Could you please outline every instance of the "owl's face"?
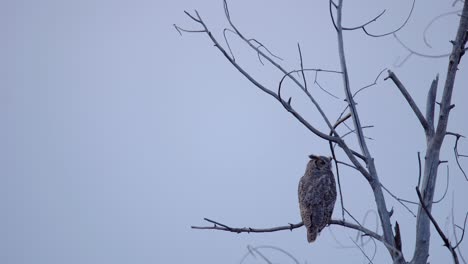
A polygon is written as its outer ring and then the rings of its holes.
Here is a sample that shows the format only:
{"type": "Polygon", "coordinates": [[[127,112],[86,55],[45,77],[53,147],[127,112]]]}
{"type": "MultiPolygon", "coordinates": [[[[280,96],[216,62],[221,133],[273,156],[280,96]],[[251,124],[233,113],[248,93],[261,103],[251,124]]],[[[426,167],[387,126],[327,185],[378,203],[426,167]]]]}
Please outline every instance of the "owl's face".
{"type": "Polygon", "coordinates": [[[331,170],[331,162],[332,158],[330,157],[321,156],[309,155],[310,160],[308,165],[316,169],[321,170],[331,170]]]}

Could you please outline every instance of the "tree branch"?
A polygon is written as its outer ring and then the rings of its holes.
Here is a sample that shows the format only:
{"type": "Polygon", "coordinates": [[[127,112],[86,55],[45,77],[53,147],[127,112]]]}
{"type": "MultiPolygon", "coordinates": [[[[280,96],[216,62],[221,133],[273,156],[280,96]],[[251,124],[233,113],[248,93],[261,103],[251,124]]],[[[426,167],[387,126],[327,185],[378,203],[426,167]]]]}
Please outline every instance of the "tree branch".
{"type": "Polygon", "coordinates": [[[427,146],[424,173],[422,185],[422,201],[419,207],[416,225],[416,244],[413,259],[413,263],[426,263],[429,255],[430,225],[430,220],[426,211],[430,213],[432,208],[436,182],[437,178],[437,169],[439,164],[440,152],[441,147],[446,134],[450,111],[453,107],[451,102],[456,75],[461,58],[463,56],[468,34],[468,1],[465,1],[462,13],[456,35],[453,45],[451,54],[449,58],[448,68],[441,100],[438,122],[433,136],[426,138],[427,146]]]}
{"type": "MultiPolygon", "coordinates": [[[[213,226],[191,226],[192,229],[213,230],[217,230],[238,233],[264,233],[281,231],[286,230],[292,231],[292,230],[303,226],[303,222],[295,224],[290,224],[286,226],[281,226],[269,228],[256,228],[246,227],[242,228],[232,227],[220,223],[204,217],[204,220],[213,224],[213,226]]],[[[328,225],[337,225],[345,227],[359,231],[363,233],[368,236],[372,237],[382,242],[382,236],[362,226],[355,224],[350,223],[343,220],[335,220],[331,219],[328,225]]]]}
{"type": "Polygon", "coordinates": [[[453,247],[448,239],[445,235],[436,221],[429,210],[428,209],[423,200],[423,198],[418,188],[416,187],[415,187],[420,203],[421,206],[429,218],[441,238],[444,242],[444,246],[448,248],[451,253],[454,260],[454,263],[457,264],[459,263],[457,254],[455,250],[455,247],[453,247]]]}
{"type": "Polygon", "coordinates": [[[431,86],[428,92],[426,106],[426,119],[431,132],[435,131],[434,130],[434,120],[435,104],[436,100],[438,83],[439,79],[439,75],[437,74],[436,78],[432,81],[431,86]]]}
{"type": "Polygon", "coordinates": [[[458,143],[460,138],[464,138],[464,136],[460,134],[451,132],[447,132],[447,135],[451,135],[456,137],[456,139],[454,147],[454,153],[457,165],[460,170],[464,176],[467,181],[468,181],[468,177],[460,163],[459,158],[464,155],[461,155],[459,154],[458,149],[458,143]]]}
{"type": "Polygon", "coordinates": [[[422,113],[405,87],[394,73],[390,70],[388,70],[388,77],[385,78],[386,81],[389,78],[393,81],[404,97],[410,106],[420,122],[423,127],[425,132],[427,134],[431,133],[431,129],[427,121],[424,117],[422,113]]]}
{"type": "Polygon", "coordinates": [[[367,179],[373,191],[374,196],[377,208],[383,231],[383,240],[394,262],[401,263],[405,262],[402,255],[395,250],[395,244],[390,215],[387,209],[385,200],[373,158],[368,149],[354,99],[351,90],[348,73],[344,49],[343,31],[342,24],[342,16],[343,0],[339,0],[336,9],[337,14],[336,29],[338,41],[338,49],[341,68],[343,79],[343,84],[347,102],[351,113],[357,138],[362,152],[366,159],[366,165],[368,169],[369,175],[367,179]]]}

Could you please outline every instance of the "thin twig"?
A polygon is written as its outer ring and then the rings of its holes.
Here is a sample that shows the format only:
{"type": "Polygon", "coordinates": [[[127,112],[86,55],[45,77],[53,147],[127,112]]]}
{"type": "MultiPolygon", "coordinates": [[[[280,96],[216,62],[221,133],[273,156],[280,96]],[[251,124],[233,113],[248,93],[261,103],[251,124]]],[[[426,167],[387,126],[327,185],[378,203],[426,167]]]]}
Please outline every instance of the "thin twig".
{"type": "Polygon", "coordinates": [[[447,166],[446,169],[447,173],[446,174],[446,185],[445,190],[441,198],[437,200],[434,201],[433,204],[436,204],[442,201],[445,197],[447,193],[449,184],[449,166],[447,166]]]}
{"type": "Polygon", "coordinates": [[[314,84],[315,84],[323,91],[327,94],[336,99],[340,99],[339,97],[333,94],[321,86],[319,82],[316,80],[315,79],[314,84]]]}
{"type": "Polygon", "coordinates": [[[457,254],[454,247],[453,247],[448,239],[445,235],[427,207],[424,203],[423,197],[422,196],[418,188],[419,187],[415,187],[420,203],[420,205],[429,218],[444,243],[444,246],[448,248],[451,253],[454,260],[454,263],[457,264],[459,263],[457,254]]]}
{"type": "MultiPolygon", "coordinates": [[[[366,26],[374,22],[384,14],[386,10],[383,11],[378,15],[371,20],[365,23],[360,26],[354,27],[340,27],[342,31],[343,30],[353,30],[362,29],[365,34],[371,37],[376,37],[374,38],[383,37],[397,32],[400,30],[406,25],[410,18],[414,9],[415,4],[415,0],[413,0],[412,6],[408,15],[403,23],[397,28],[396,29],[386,33],[380,34],[375,34],[369,33],[367,29],[366,30],[366,26]]],[[[333,4],[334,8],[339,9],[340,7],[339,3],[337,6],[333,1],[329,1],[329,10],[331,19],[334,26],[337,31],[339,27],[335,21],[332,10],[332,2],[333,4]]]]}
{"type": "Polygon", "coordinates": [[[378,79],[385,70],[387,70],[387,68],[384,68],[384,69],[380,71],[373,83],[370,84],[363,87],[362,87],[355,92],[354,92],[353,96],[354,98],[357,94],[366,89],[377,84],[377,81],[378,79]]]}
{"type": "Polygon", "coordinates": [[[456,162],[458,166],[458,167],[463,174],[466,180],[468,181],[468,177],[461,165],[459,159],[459,157],[463,157],[466,155],[463,155],[459,154],[458,149],[458,142],[460,138],[464,138],[465,137],[460,134],[451,132],[448,132],[445,134],[455,136],[456,138],[454,149],[454,151],[456,162]]]}
{"type": "Polygon", "coordinates": [[[386,9],[384,9],[381,13],[372,19],[366,22],[359,26],[353,27],[342,27],[343,30],[348,30],[350,31],[359,29],[363,28],[368,25],[374,22],[383,15],[386,11],[386,9]]]}
{"type": "Polygon", "coordinates": [[[422,170],[421,165],[421,161],[420,152],[417,152],[418,160],[418,186],[417,184],[418,188],[420,188],[421,178],[422,170]]]}
{"type": "Polygon", "coordinates": [[[416,217],[416,214],[404,203],[415,204],[419,204],[410,200],[402,199],[398,197],[391,192],[381,183],[382,188],[393,198],[397,201],[409,212],[414,216],[412,217],[416,217]]]}
{"type": "Polygon", "coordinates": [[[337,164],[341,164],[348,167],[352,168],[356,170],[358,170],[356,167],[348,163],[340,161],[336,161],[337,164]]]}
{"type": "Polygon", "coordinates": [[[359,245],[350,237],[349,238],[356,246],[367,259],[369,262],[370,263],[374,264],[373,263],[372,260],[359,245]]]}
{"type": "Polygon", "coordinates": [[[419,52],[411,48],[407,45],[395,34],[393,34],[394,37],[400,45],[408,51],[411,55],[415,55],[420,57],[431,58],[442,58],[446,57],[450,55],[450,53],[433,55],[431,54],[427,54],[419,52]]]}
{"type": "Polygon", "coordinates": [[[429,43],[427,39],[427,32],[434,22],[435,22],[441,18],[446,16],[453,15],[458,13],[463,10],[460,9],[460,10],[453,11],[441,14],[437,16],[430,21],[425,28],[423,32],[423,39],[426,46],[432,48],[432,47],[429,43]]]}
{"type": "Polygon", "coordinates": [[[301,72],[304,84],[304,89],[307,91],[308,90],[307,83],[304,71],[303,62],[302,52],[301,51],[300,45],[298,42],[297,47],[298,45],[298,49],[300,60],[300,62],[301,72]]]}
{"type": "Polygon", "coordinates": [[[248,246],[248,249],[251,254],[255,257],[254,253],[252,252],[254,252],[258,255],[268,264],[273,264],[273,262],[272,262],[256,248],[248,246]]]}
{"type": "Polygon", "coordinates": [[[455,244],[454,248],[457,248],[463,240],[464,238],[466,227],[466,225],[468,217],[468,211],[465,215],[464,224],[463,223],[463,228],[459,228],[462,229],[462,235],[460,239],[459,241],[458,239],[456,246],[455,244]]]}
{"type": "Polygon", "coordinates": [[[465,216],[464,227],[462,230],[462,237],[459,241],[458,237],[455,226],[456,227],[458,227],[454,222],[454,208],[455,206],[454,193],[452,193],[452,200],[451,215],[451,219],[453,231],[453,234],[456,242],[457,240],[457,251],[460,258],[464,264],[466,264],[467,263],[465,259],[458,246],[463,240],[463,236],[465,232],[465,228],[466,222],[468,215],[468,211],[465,216]]]}
{"type": "Polygon", "coordinates": [[[364,27],[363,30],[368,36],[375,37],[383,37],[392,34],[394,34],[399,31],[404,27],[405,27],[409,20],[412,15],[415,5],[416,0],[413,0],[413,2],[409,13],[404,22],[397,28],[396,29],[386,33],[380,34],[372,34],[368,32],[364,27]]]}
{"type": "MultiPolygon", "coordinates": [[[[335,162],[336,175],[337,179],[339,192],[340,196],[340,200],[342,211],[342,216],[343,220],[345,220],[344,211],[344,200],[342,192],[340,176],[339,170],[338,161],[336,157],[334,149],[333,144],[330,140],[329,142],[329,145],[330,149],[333,159],[335,162]]],[[[335,121],[334,128],[335,130],[340,124],[344,122],[349,118],[351,117],[351,114],[349,114],[344,117],[336,122],[335,121]]],[[[331,136],[333,133],[332,129],[331,131],[330,129],[329,135],[331,136]]]]}
{"type": "Polygon", "coordinates": [[[248,245],[247,248],[248,252],[244,255],[240,262],[240,264],[244,263],[244,262],[250,254],[251,255],[255,257],[255,256],[253,253],[253,251],[259,252],[259,249],[270,249],[278,251],[284,254],[293,260],[295,264],[300,264],[300,263],[292,254],[285,250],[281,248],[273,246],[268,245],[256,246],[254,247],[250,245],[248,245]]]}

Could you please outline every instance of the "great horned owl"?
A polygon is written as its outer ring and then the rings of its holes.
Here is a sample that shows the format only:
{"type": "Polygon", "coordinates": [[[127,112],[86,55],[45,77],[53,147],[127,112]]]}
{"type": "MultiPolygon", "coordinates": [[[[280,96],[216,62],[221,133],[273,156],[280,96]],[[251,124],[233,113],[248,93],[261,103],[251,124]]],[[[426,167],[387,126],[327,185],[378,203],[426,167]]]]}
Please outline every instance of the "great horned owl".
{"type": "Polygon", "coordinates": [[[298,191],[300,211],[303,222],[307,230],[307,239],[309,243],[313,242],[322,229],[328,224],[332,214],[337,195],[335,180],[331,168],[331,158],[320,156],[310,155],[310,160],[308,163],[304,176],[300,179],[298,191]]]}

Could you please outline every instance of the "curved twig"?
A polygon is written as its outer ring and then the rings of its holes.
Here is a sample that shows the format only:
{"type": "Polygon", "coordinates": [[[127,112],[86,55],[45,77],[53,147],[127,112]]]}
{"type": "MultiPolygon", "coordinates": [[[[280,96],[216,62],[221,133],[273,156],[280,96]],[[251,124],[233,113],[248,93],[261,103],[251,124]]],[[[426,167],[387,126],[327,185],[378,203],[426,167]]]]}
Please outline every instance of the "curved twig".
{"type": "MultiPolygon", "coordinates": [[[[353,27],[340,27],[342,31],[343,30],[347,30],[351,31],[353,30],[362,29],[365,34],[371,37],[376,37],[374,38],[383,37],[392,34],[393,34],[399,31],[406,25],[410,18],[414,9],[415,4],[416,0],[413,0],[413,2],[409,13],[404,22],[397,28],[396,29],[386,33],[380,34],[373,34],[369,32],[366,28],[366,26],[374,22],[383,15],[386,11],[387,10],[384,10],[378,15],[371,20],[359,26],[353,27]]],[[[333,1],[329,1],[329,11],[332,22],[336,30],[338,31],[338,26],[334,18],[332,8],[332,2],[337,10],[339,5],[334,4],[333,1]]]]}
{"type": "Polygon", "coordinates": [[[260,253],[259,249],[272,249],[281,252],[293,260],[295,264],[300,264],[300,263],[292,254],[285,250],[281,248],[273,246],[266,245],[262,246],[258,246],[254,247],[249,245],[247,247],[248,251],[243,257],[240,262],[240,264],[244,263],[244,262],[250,254],[251,255],[256,256],[252,253],[255,252],[260,254],[258,255],[264,256],[260,253]]]}
{"type": "Polygon", "coordinates": [[[407,17],[403,23],[396,29],[392,31],[386,33],[380,34],[372,34],[368,32],[364,27],[363,30],[368,36],[375,37],[381,37],[386,36],[392,34],[394,34],[399,31],[406,25],[410,18],[414,9],[415,4],[416,0],[413,0],[413,2],[409,13],[407,17]]]}
{"type": "Polygon", "coordinates": [[[441,14],[432,19],[425,28],[423,32],[423,40],[426,46],[430,48],[432,48],[432,47],[429,43],[426,36],[427,36],[427,32],[432,25],[434,23],[441,18],[447,16],[452,15],[458,13],[462,11],[462,9],[455,11],[453,11],[441,14]]]}
{"type": "Polygon", "coordinates": [[[374,22],[383,15],[386,11],[386,9],[384,9],[381,13],[372,19],[365,23],[359,26],[353,27],[342,27],[343,30],[348,30],[350,31],[359,29],[363,28],[368,25],[374,22]]]}
{"type": "Polygon", "coordinates": [[[460,157],[466,156],[464,155],[459,154],[458,149],[458,142],[460,138],[464,138],[464,136],[460,134],[451,132],[448,132],[445,134],[455,136],[456,138],[454,149],[454,152],[457,165],[460,170],[463,174],[466,180],[468,181],[468,177],[461,165],[459,160],[459,156],[460,157]]]}
{"type": "Polygon", "coordinates": [[[446,57],[450,55],[450,53],[436,55],[426,54],[419,52],[416,51],[407,46],[396,34],[393,34],[394,37],[401,46],[407,50],[410,54],[405,60],[406,61],[409,57],[411,55],[416,55],[421,57],[430,58],[442,58],[446,57]]]}
{"type": "Polygon", "coordinates": [[[445,197],[448,191],[449,183],[449,166],[447,166],[446,169],[447,169],[446,180],[446,185],[445,190],[441,198],[437,200],[434,201],[433,204],[436,204],[442,201],[445,197]]]}

